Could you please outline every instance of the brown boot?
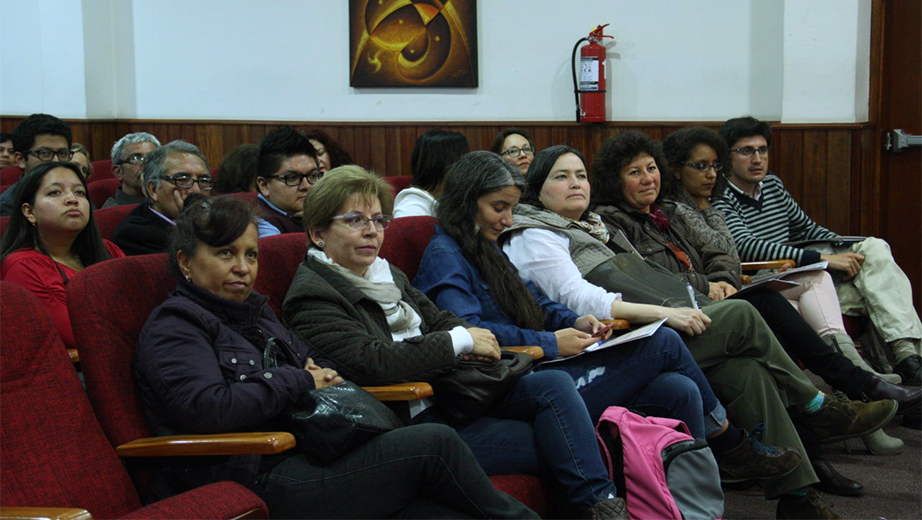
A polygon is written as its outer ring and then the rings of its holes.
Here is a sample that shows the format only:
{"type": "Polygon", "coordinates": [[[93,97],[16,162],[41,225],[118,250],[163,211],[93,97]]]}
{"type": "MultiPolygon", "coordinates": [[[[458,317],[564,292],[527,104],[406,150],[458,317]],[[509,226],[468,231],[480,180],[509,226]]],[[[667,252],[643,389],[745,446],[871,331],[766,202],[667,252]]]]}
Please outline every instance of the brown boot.
{"type": "Polygon", "coordinates": [[[814,490],[812,488],[805,496],[801,497],[790,495],[783,495],[779,500],[776,512],[776,519],[805,519],[836,520],[841,518],[834,510],[831,503],[814,490]]]}
{"type": "Polygon", "coordinates": [[[726,483],[737,483],[752,479],[771,479],[781,477],[793,472],[801,461],[801,455],[789,448],[772,446],[761,443],[757,438],[764,426],[759,425],[752,434],[748,434],[739,445],[730,450],[715,456],[720,470],[721,482],[726,483]]]}
{"type": "Polygon", "coordinates": [[[841,393],[836,392],[832,394],[826,394],[823,404],[819,411],[812,413],[804,412],[804,420],[811,428],[821,442],[828,443],[835,442],[865,435],[878,429],[892,419],[897,410],[897,402],[891,399],[869,402],[851,401],[841,393]]]}

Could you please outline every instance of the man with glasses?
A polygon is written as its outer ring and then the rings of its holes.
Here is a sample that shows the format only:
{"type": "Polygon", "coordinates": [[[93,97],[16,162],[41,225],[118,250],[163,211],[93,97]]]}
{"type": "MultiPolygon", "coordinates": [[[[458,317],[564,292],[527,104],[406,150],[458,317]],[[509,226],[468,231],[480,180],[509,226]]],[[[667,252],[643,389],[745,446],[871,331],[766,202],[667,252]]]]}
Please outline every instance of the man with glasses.
{"type": "Polygon", "coordinates": [[[883,240],[872,237],[843,244],[839,235],[818,225],[804,213],[776,175],[769,173],[771,130],[768,124],[751,117],[729,119],[718,131],[730,147],[729,187],[713,204],[723,213],[742,260],[751,261],[791,258],[800,266],[825,260],[833,273],[842,312],[848,315],[867,315],[892,352],[895,360],[894,372],[900,375],[905,385],[919,386],[922,382],[922,326],[912,300],[912,290],[909,280],[893,259],[889,245],[883,240]],[[819,239],[819,244],[801,247],[785,243],[819,239]]]}
{"type": "Polygon", "coordinates": [[[146,200],[143,190],[141,177],[144,161],[147,155],[161,146],[156,137],[146,132],[139,132],[126,135],[113,144],[111,154],[113,175],[120,181],[120,185],[114,196],[106,200],[102,207],[106,208],[119,205],[140,204],[146,200]]]}
{"type": "Polygon", "coordinates": [[[315,149],[307,138],[289,125],[268,133],[261,143],[258,156],[256,184],[258,189],[257,204],[261,211],[261,218],[258,226],[260,238],[291,232],[305,233],[301,221],[304,209],[303,202],[309,190],[323,175],[315,149]]]}
{"type": "Polygon", "coordinates": [[[126,215],[113,234],[112,240],[128,255],[138,255],[165,252],[168,247],[170,234],[187,197],[192,193],[199,193],[209,197],[214,184],[205,157],[196,146],[181,140],[176,140],[149,153],[143,161],[142,177],[146,200],[126,215]]]}
{"type": "MultiPolygon", "coordinates": [[[[32,114],[19,123],[13,131],[12,136],[15,163],[23,170],[23,175],[42,163],[52,161],[69,162],[73,154],[70,150],[72,142],[72,135],[70,127],[58,118],[47,114],[32,114]]],[[[13,210],[12,206],[19,180],[0,195],[0,215],[9,216],[13,210]]]]}

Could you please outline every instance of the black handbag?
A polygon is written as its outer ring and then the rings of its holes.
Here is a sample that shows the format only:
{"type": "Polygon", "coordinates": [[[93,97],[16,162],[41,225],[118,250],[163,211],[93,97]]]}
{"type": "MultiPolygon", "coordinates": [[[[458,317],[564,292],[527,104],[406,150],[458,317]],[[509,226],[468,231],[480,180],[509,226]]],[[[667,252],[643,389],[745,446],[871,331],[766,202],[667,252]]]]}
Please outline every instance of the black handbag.
{"type": "MultiPolygon", "coordinates": [[[[354,383],[346,381],[335,385],[307,391],[300,395],[298,401],[281,414],[282,427],[294,435],[299,450],[312,462],[322,465],[327,465],[381,434],[402,427],[403,424],[395,413],[369,393],[354,383]]],[[[289,350],[282,346],[276,338],[270,338],[264,350],[264,364],[266,368],[282,365],[297,365],[291,362],[289,350]]]]}
{"type": "MultiPolygon", "coordinates": [[[[688,291],[688,286],[684,279],[662,267],[645,259],[638,254],[630,252],[616,253],[613,257],[598,265],[585,276],[585,280],[610,292],[620,292],[624,302],[647,304],[668,307],[693,307],[688,291]]],[[[703,307],[711,303],[706,295],[693,291],[698,306],[703,307]]]]}
{"type": "Polygon", "coordinates": [[[494,404],[502,399],[521,377],[531,371],[533,358],[526,354],[503,351],[499,360],[492,362],[468,361],[460,360],[456,370],[429,381],[434,391],[433,399],[442,415],[452,424],[463,424],[487,413],[494,404]]]}

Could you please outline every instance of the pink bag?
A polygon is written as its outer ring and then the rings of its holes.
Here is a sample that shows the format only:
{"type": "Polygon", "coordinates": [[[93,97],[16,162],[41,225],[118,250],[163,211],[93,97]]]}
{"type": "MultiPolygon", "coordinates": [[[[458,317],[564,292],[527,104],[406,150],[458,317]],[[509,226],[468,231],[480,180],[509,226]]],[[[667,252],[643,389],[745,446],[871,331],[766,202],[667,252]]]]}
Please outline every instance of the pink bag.
{"type": "Polygon", "coordinates": [[[674,419],[641,416],[621,407],[611,406],[601,415],[596,429],[603,460],[609,469],[609,475],[626,499],[628,513],[631,518],[644,519],[720,518],[723,513],[723,497],[717,464],[706,441],[694,439],[683,422],[674,419]],[[623,466],[623,474],[614,471],[623,466]]]}

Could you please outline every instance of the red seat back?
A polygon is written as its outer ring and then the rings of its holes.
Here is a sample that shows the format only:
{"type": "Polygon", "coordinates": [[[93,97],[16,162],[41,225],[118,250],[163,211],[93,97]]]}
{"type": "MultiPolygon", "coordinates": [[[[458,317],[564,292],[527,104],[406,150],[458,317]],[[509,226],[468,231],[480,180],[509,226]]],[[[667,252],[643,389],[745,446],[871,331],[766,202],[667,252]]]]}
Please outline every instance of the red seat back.
{"type": "Polygon", "coordinates": [[[417,272],[420,261],[427,246],[434,233],[434,227],[437,221],[434,217],[426,216],[395,218],[385,232],[385,239],[380,252],[380,256],[403,271],[412,282],[417,272]]]}
{"type": "Polygon", "coordinates": [[[103,160],[92,161],[93,174],[90,180],[93,182],[106,179],[115,178],[115,177],[112,171],[112,159],[103,159],[103,160]]]}
{"type": "Polygon", "coordinates": [[[104,431],[113,447],[151,434],[138,397],[132,374],[131,367],[140,330],[155,307],[164,301],[177,284],[177,277],[168,269],[166,253],[120,258],[95,264],[79,272],[67,285],[68,308],[86,382],[86,389],[104,431]]]}
{"type": "Polygon", "coordinates": [[[98,179],[94,172],[92,179],[88,184],[88,195],[90,199],[97,208],[101,208],[107,199],[114,196],[120,184],[119,180],[115,178],[98,179]]]}
{"type": "Polygon", "coordinates": [[[0,169],[0,184],[5,185],[11,185],[18,181],[23,173],[23,169],[16,165],[11,166],[0,169]]]}
{"type": "Polygon", "coordinates": [[[102,238],[110,240],[115,230],[129,212],[138,206],[136,203],[127,205],[115,206],[94,211],[94,218],[102,236],[102,238]]]}
{"type": "Polygon", "coordinates": [[[0,184],[0,193],[2,193],[13,186],[13,184],[0,184]]]}
{"type": "Polygon", "coordinates": [[[395,195],[408,186],[412,180],[412,176],[408,175],[403,176],[387,176],[383,179],[394,188],[395,195]]]}
{"type": "Polygon", "coordinates": [[[259,271],[254,286],[254,290],[268,297],[270,306],[279,318],[282,314],[282,304],[290,286],[298,266],[303,260],[307,248],[306,244],[307,238],[304,233],[287,233],[259,239],[259,271]]]}
{"type": "Polygon", "coordinates": [[[10,217],[2,216],[4,217],[0,217],[0,237],[1,239],[9,223],[10,217]]]}
{"type": "Polygon", "coordinates": [[[115,518],[138,508],[140,501],[131,480],[101,429],[66,351],[63,342],[44,308],[35,296],[17,284],[0,281],[0,335],[3,339],[3,361],[0,365],[0,419],[0,492],[5,507],[21,506],[74,507],[86,509],[97,518],[115,518]]]}

